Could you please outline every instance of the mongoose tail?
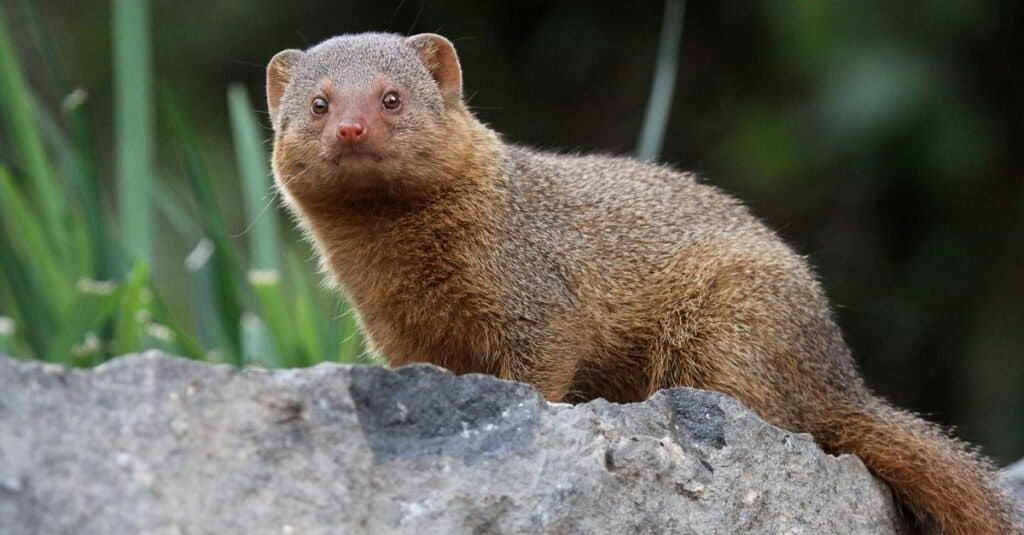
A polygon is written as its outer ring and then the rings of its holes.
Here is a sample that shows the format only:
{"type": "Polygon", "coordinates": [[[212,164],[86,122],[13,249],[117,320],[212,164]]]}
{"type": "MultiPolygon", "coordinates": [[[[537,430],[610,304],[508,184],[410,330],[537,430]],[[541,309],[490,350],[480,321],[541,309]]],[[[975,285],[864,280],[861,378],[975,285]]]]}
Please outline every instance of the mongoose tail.
{"type": "Polygon", "coordinates": [[[990,464],[962,442],[945,434],[942,429],[908,412],[893,407],[884,401],[876,399],[863,405],[829,411],[827,420],[822,421],[814,434],[825,448],[835,453],[849,453],[858,456],[873,473],[889,485],[899,500],[906,504],[922,522],[927,531],[955,535],[970,535],[1019,533],[1019,526],[1015,526],[1005,498],[990,476],[994,472],[990,464]]]}

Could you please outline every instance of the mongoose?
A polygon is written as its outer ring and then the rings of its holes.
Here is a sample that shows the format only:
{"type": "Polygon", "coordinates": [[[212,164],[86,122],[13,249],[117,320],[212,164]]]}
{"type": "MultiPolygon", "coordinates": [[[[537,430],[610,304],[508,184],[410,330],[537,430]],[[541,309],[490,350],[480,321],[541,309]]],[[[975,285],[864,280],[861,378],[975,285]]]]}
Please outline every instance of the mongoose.
{"type": "Polygon", "coordinates": [[[988,462],[936,426],[873,395],[860,377],[821,287],[808,264],[734,198],[684,172],[627,158],[549,154],[509,144],[475,118],[463,100],[461,68],[453,45],[442,36],[369,33],[335,37],[304,51],[289,49],[274,55],[267,68],[267,99],[274,132],[273,167],[277,189],[318,252],[325,270],[354,306],[370,346],[393,366],[425,360],[459,373],[482,372],[532,384],[549,401],[581,402],[599,397],[618,402],[642,401],[660,388],[686,386],[714,390],[734,396],[777,427],[810,434],[829,452],[856,454],[933,531],[960,534],[1005,534],[1017,529],[988,462]]]}

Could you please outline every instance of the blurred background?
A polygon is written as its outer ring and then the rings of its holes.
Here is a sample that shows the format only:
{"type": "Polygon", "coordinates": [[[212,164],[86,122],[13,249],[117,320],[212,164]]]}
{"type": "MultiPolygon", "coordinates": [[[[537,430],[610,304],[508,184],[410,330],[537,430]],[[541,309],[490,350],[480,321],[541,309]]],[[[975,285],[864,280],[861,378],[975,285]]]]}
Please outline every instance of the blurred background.
{"type": "MultiPolygon", "coordinates": [[[[263,68],[280,49],[310,46],[335,34],[360,31],[439,32],[451,38],[460,53],[466,93],[478,116],[514,142],[551,149],[626,154],[634,152],[647,106],[664,7],[661,1],[607,2],[348,1],[164,1],[134,1],[6,0],[0,8],[9,51],[0,146],[7,199],[21,198],[29,215],[45,216],[45,189],[59,190],[51,251],[32,253],[8,205],[4,243],[22,263],[7,260],[0,296],[7,352],[88,366],[121,351],[156,345],[200,358],[282,366],[307,365],[322,359],[359,361],[361,350],[344,303],[320,287],[311,255],[267,191],[263,68]],[[42,288],[36,254],[52,255],[54,279],[68,286],[68,295],[40,308],[23,288],[42,288]],[[103,241],[128,240],[139,225],[152,227],[152,238],[102,253],[103,241]],[[10,61],[17,63],[27,96],[19,113],[8,96],[19,86],[10,61]],[[78,263],[61,260],[62,240],[86,244],[78,263]],[[136,225],[119,198],[150,199],[136,225]],[[146,193],[131,192],[141,169],[151,177],[146,193]],[[46,167],[58,178],[40,187],[32,179],[46,167]],[[32,155],[35,134],[43,155],[32,155]],[[52,335],[67,323],[68,334],[52,335]]],[[[1003,464],[1024,455],[1024,151],[1024,75],[1011,52],[1023,46],[1020,2],[951,0],[924,2],[688,2],[678,64],[679,73],[661,158],[741,197],[815,265],[870,386],[893,401],[958,430],[1003,464]]]]}

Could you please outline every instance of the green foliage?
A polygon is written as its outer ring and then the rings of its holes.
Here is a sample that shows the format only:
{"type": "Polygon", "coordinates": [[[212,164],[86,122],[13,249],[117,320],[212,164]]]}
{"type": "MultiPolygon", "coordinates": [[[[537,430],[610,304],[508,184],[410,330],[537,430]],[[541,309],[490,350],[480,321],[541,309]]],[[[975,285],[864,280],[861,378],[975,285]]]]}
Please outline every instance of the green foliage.
{"type": "Polygon", "coordinates": [[[114,64],[116,137],[115,141],[116,171],[121,240],[125,253],[138,260],[152,264],[152,224],[149,210],[139,210],[138,207],[147,205],[153,168],[153,136],[152,74],[149,41],[148,0],[113,0],[112,7],[114,46],[114,64]]]}
{"type": "MultiPolygon", "coordinates": [[[[234,234],[218,200],[218,187],[226,181],[212,178],[190,118],[167,89],[153,94],[147,1],[113,0],[115,103],[115,177],[118,210],[115,222],[102,195],[101,174],[93,149],[93,129],[85,112],[88,106],[85,91],[63,87],[53,53],[45,55],[56,91],[66,95],[61,106],[50,105],[26,83],[3,9],[0,13],[0,147],[0,188],[0,310],[0,352],[80,366],[94,365],[116,355],[158,348],[194,358],[220,360],[238,365],[303,366],[325,360],[355,361],[363,350],[351,314],[338,315],[336,299],[321,291],[317,279],[299,263],[297,253],[282,243],[262,129],[244,87],[233,84],[227,95],[246,218],[242,234],[234,234]],[[174,234],[193,251],[174,262],[184,266],[190,288],[185,312],[172,313],[161,298],[156,269],[168,265],[160,246],[161,266],[154,266],[157,215],[163,217],[174,234]],[[171,134],[167,139],[184,171],[182,177],[156,169],[154,146],[158,122],[171,134]],[[189,186],[187,198],[175,194],[171,184],[183,180],[189,186]]],[[[22,2],[36,47],[51,48],[31,2],[22,2]]]]}
{"type": "Polygon", "coordinates": [[[39,219],[51,245],[64,245],[58,241],[62,235],[59,215],[63,209],[60,196],[53,193],[57,188],[50,164],[46,157],[32,103],[32,98],[18,65],[13,45],[6,29],[7,23],[4,11],[0,8],[0,95],[0,105],[10,146],[21,156],[20,163],[32,194],[33,203],[39,214],[39,219]]]}
{"type": "MultiPolygon", "coordinates": [[[[1024,183],[1021,179],[1024,105],[1012,52],[1023,34],[1015,29],[1019,9],[1015,2],[748,2],[735,0],[688,4],[685,40],[678,49],[678,79],[658,159],[694,171],[742,199],[816,266],[845,334],[872,388],[901,405],[928,413],[1003,460],[1017,458],[1024,447],[1024,360],[1020,356],[1024,341],[1024,183]]],[[[478,116],[517,143],[576,151],[620,153],[634,146],[637,126],[660,127],[660,112],[642,116],[652,72],[670,73],[669,66],[652,57],[664,0],[641,8],[558,2],[539,10],[476,1],[346,3],[324,0],[295,4],[270,0],[219,1],[214,9],[184,9],[172,2],[150,2],[156,86],[174,86],[216,185],[241,272],[241,360],[268,359],[279,345],[304,348],[285,355],[299,363],[359,353],[350,311],[309,279],[308,251],[297,249],[278,256],[287,331],[273,326],[271,301],[248,282],[272,283],[255,243],[258,225],[277,218],[273,203],[257,215],[251,204],[268,196],[246,183],[260,173],[240,167],[234,182],[236,160],[254,162],[238,137],[245,124],[227,120],[226,110],[250,107],[236,97],[225,107],[223,90],[236,80],[257,81],[271,52],[348,32],[382,29],[406,32],[439,31],[454,38],[465,70],[467,95],[478,116]]],[[[42,243],[57,269],[112,284],[116,296],[133,264],[123,258],[120,218],[107,196],[116,193],[117,148],[108,137],[118,107],[105,92],[113,79],[109,11],[89,2],[0,1],[0,162],[46,238],[42,243]],[[47,211],[70,241],[66,246],[51,245],[47,211]],[[10,66],[23,57],[35,91],[18,90],[26,76],[10,66]],[[21,149],[34,138],[13,133],[33,129],[44,150],[21,149]],[[34,168],[53,166],[49,180],[30,180],[34,168]],[[92,95],[65,82],[80,79],[92,95]],[[45,28],[61,29],[52,44],[45,28]]],[[[158,129],[148,201],[154,213],[153,317],[142,342],[158,346],[171,339],[189,355],[226,354],[215,344],[201,341],[199,311],[181,262],[204,236],[180,151],[160,104],[153,106],[158,129]]],[[[28,261],[0,215],[0,318],[0,346],[0,351],[43,356],[63,320],[51,313],[56,294],[77,295],[78,277],[63,274],[64,290],[45,288],[46,256],[28,261]]],[[[95,336],[109,345],[113,326],[109,319],[95,336]]],[[[296,242],[277,221],[272,223],[291,250],[296,242]]],[[[257,141],[268,134],[256,126],[257,141]]]]}

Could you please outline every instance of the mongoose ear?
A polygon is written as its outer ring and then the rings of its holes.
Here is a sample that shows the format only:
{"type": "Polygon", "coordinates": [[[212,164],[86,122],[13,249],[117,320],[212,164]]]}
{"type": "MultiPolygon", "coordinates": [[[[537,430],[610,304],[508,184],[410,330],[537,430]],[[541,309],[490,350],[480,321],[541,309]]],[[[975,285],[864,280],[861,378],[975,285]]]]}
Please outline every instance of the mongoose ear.
{"type": "Polygon", "coordinates": [[[288,49],[278,53],[272,58],[267,67],[266,80],[266,88],[268,108],[273,127],[277,130],[279,123],[279,115],[281,100],[288,85],[292,78],[294,68],[305,54],[302,50],[288,49]]]}
{"type": "Polygon", "coordinates": [[[424,33],[408,37],[405,42],[415,50],[416,50],[421,60],[438,84],[442,94],[446,100],[460,100],[462,96],[462,77],[460,64],[453,44],[440,34],[424,33]]]}

